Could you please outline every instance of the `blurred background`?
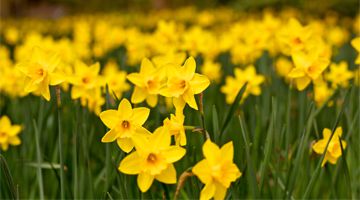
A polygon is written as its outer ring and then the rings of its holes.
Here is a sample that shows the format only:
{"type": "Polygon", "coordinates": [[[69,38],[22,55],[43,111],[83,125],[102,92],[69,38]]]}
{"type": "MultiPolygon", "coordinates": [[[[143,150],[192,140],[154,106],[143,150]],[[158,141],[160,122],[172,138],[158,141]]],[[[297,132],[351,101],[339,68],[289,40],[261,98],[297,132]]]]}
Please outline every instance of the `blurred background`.
{"type": "Polygon", "coordinates": [[[199,9],[212,8],[217,8],[220,6],[229,6],[238,10],[258,10],[267,7],[271,7],[275,9],[279,9],[285,7],[295,7],[316,14],[321,14],[329,10],[337,11],[339,14],[349,16],[354,16],[359,12],[360,8],[359,0],[195,0],[113,0],[30,0],[0,0],[0,17],[24,17],[28,16],[32,17],[49,18],[57,18],[66,15],[77,13],[109,12],[113,11],[120,12],[127,12],[133,10],[137,10],[144,11],[162,9],[169,9],[187,6],[194,6],[199,9]]]}

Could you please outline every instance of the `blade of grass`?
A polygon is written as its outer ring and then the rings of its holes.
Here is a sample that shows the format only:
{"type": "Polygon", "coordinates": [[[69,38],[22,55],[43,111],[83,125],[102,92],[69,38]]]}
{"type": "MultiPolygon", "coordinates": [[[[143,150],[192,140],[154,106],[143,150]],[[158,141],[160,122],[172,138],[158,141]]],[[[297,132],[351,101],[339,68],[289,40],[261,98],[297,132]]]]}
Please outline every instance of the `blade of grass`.
{"type": "Polygon", "coordinates": [[[253,164],[251,157],[249,144],[248,140],[249,137],[247,132],[245,129],[243,120],[241,116],[240,115],[238,116],[239,120],[241,129],[241,131],[245,146],[246,157],[247,163],[247,168],[249,171],[249,173],[247,173],[249,181],[250,187],[251,192],[253,196],[253,198],[258,198],[259,192],[259,190],[257,184],[256,176],[253,164]]]}
{"type": "Polygon", "coordinates": [[[313,174],[302,198],[304,199],[308,199],[317,178],[318,177],[321,170],[321,166],[323,161],[325,158],[326,153],[331,140],[340,121],[342,114],[343,116],[344,109],[349,95],[349,91],[351,90],[348,90],[346,94],[340,111],[338,115],[332,128],[332,133],[327,143],[321,158],[317,165],[317,166],[314,173],[313,174]]]}
{"type": "Polygon", "coordinates": [[[65,191],[64,180],[65,182],[64,173],[64,167],[63,152],[62,148],[63,142],[62,130],[61,115],[61,100],[60,87],[58,86],[57,85],[55,89],[56,91],[56,101],[57,123],[58,139],[59,151],[60,169],[60,185],[61,199],[65,199],[65,191]]]}
{"type": "Polygon", "coordinates": [[[265,179],[265,172],[267,167],[270,160],[270,156],[272,152],[273,140],[274,130],[276,115],[276,106],[274,98],[272,100],[272,115],[268,131],[266,138],[265,148],[264,153],[265,156],[260,168],[260,183],[259,185],[260,191],[262,190],[264,181],[265,179]]]}
{"type": "Polygon", "coordinates": [[[215,143],[218,143],[219,137],[219,123],[217,110],[215,105],[213,105],[212,108],[212,117],[213,131],[213,135],[215,143]]]}
{"type": "Polygon", "coordinates": [[[19,197],[17,192],[16,191],[12,176],[11,175],[8,165],[5,158],[4,158],[2,154],[0,154],[0,158],[1,172],[4,174],[7,185],[11,195],[12,200],[13,199],[18,199],[19,197]]]}
{"type": "Polygon", "coordinates": [[[346,187],[348,190],[348,196],[344,198],[352,199],[352,187],[350,175],[348,166],[346,160],[346,156],[345,154],[343,145],[341,141],[341,137],[340,136],[338,137],[341,149],[341,161],[344,171],[344,172],[346,183],[345,185],[348,187],[346,187]]]}
{"type": "Polygon", "coordinates": [[[220,138],[224,133],[224,132],[229,124],[235,112],[239,106],[240,102],[241,99],[246,89],[247,85],[247,83],[245,83],[240,90],[235,99],[233,103],[230,107],[229,111],[228,111],[220,130],[220,138]]]}
{"type": "Polygon", "coordinates": [[[36,151],[37,159],[37,165],[38,163],[37,170],[37,177],[39,185],[39,189],[40,199],[44,199],[44,189],[43,180],[42,169],[43,168],[39,167],[42,162],[41,152],[40,147],[39,136],[40,134],[36,123],[34,119],[33,122],[33,123],[35,134],[36,151]]]}

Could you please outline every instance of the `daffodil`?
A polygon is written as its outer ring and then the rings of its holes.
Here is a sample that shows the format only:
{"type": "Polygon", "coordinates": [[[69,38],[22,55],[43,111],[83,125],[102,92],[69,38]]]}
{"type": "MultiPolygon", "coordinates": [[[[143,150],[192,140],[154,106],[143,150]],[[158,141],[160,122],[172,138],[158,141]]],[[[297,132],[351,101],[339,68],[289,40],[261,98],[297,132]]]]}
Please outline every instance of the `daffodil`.
{"type": "Polygon", "coordinates": [[[164,96],[169,97],[173,97],[175,98],[184,104],[187,103],[191,107],[196,110],[198,109],[197,103],[196,103],[194,95],[202,92],[209,86],[210,82],[206,76],[195,73],[196,65],[195,59],[192,56],[185,61],[184,65],[180,67],[175,65],[169,66],[168,70],[168,79],[165,87],[159,92],[164,96]]]}
{"type": "Polygon", "coordinates": [[[105,143],[112,142],[116,140],[118,145],[122,150],[126,152],[130,152],[134,147],[133,138],[136,133],[142,134],[146,132],[142,126],[148,118],[150,111],[148,108],[141,107],[137,108],[132,108],[131,104],[127,99],[123,99],[120,103],[117,110],[112,110],[112,109],[104,111],[100,113],[100,118],[105,125],[110,129],[103,137],[101,141],[105,143]]]}
{"type": "Polygon", "coordinates": [[[156,128],[155,132],[147,137],[143,135],[138,136],[133,139],[135,146],[136,150],[124,158],[121,162],[119,167],[119,171],[123,173],[133,175],[137,175],[137,182],[138,186],[142,192],[146,192],[150,187],[155,179],[163,183],[170,184],[174,184],[177,182],[176,177],[176,170],[173,163],[181,159],[185,155],[186,151],[185,149],[178,146],[171,146],[171,140],[170,135],[161,127],[157,129],[156,128]]]}
{"type": "Polygon", "coordinates": [[[327,73],[325,75],[326,80],[327,80],[332,83],[332,87],[335,88],[339,87],[338,86],[346,88],[349,84],[349,80],[351,80],[354,76],[353,72],[350,70],[348,70],[348,65],[345,60],[337,64],[333,62],[330,66],[330,71],[327,73]]]}
{"type": "Polygon", "coordinates": [[[360,64],[360,37],[358,37],[354,38],[351,42],[351,45],[354,47],[358,54],[356,60],[355,59],[355,64],[360,64]]]}
{"type": "Polygon", "coordinates": [[[203,65],[201,69],[201,73],[208,77],[211,81],[219,82],[221,78],[222,74],[221,69],[221,65],[218,63],[208,60],[206,60],[203,65]]]}
{"type": "Polygon", "coordinates": [[[69,80],[72,85],[73,85],[71,93],[71,97],[72,99],[76,99],[86,95],[86,93],[97,88],[98,88],[103,85],[103,79],[99,75],[100,68],[100,64],[96,63],[90,66],[88,66],[84,63],[80,61],[76,61],[74,68],[75,70],[73,75],[69,80]]]}
{"type": "Polygon", "coordinates": [[[260,85],[264,82],[265,78],[264,76],[256,73],[256,68],[252,65],[248,66],[243,70],[236,67],[234,71],[235,77],[228,76],[225,80],[226,81],[225,85],[221,87],[221,92],[225,94],[226,94],[226,102],[229,104],[233,103],[236,97],[236,96],[245,83],[248,83],[247,87],[244,93],[243,98],[244,99],[250,94],[257,96],[261,94],[261,89],[260,85]]]}
{"type": "Polygon", "coordinates": [[[220,148],[215,144],[208,139],[203,146],[203,153],[205,158],[199,162],[193,167],[192,171],[200,180],[205,185],[200,194],[200,199],[204,200],[213,198],[216,200],[224,199],[226,194],[227,189],[229,188],[231,183],[237,180],[241,175],[241,173],[237,166],[233,162],[234,152],[232,140],[220,148]]]}
{"type": "Polygon", "coordinates": [[[313,144],[312,148],[316,153],[321,155],[325,153],[325,154],[324,161],[323,159],[322,166],[323,166],[327,163],[325,162],[329,162],[332,164],[336,164],[337,160],[342,154],[341,146],[339,145],[342,145],[345,150],[347,143],[343,140],[341,140],[341,144],[339,140],[342,135],[342,127],[337,127],[331,139],[327,149],[326,152],[325,151],[326,146],[329,141],[330,137],[332,133],[330,129],[326,128],[323,131],[323,139],[320,140],[313,144]]]}
{"type": "Polygon", "coordinates": [[[308,53],[301,51],[292,54],[292,58],[295,66],[296,67],[292,69],[288,75],[289,78],[291,78],[295,79],[295,82],[298,90],[302,91],[303,90],[313,81],[317,79],[329,65],[329,60],[327,57],[323,57],[317,54],[316,52],[308,53]]]}
{"type": "Polygon", "coordinates": [[[19,70],[21,72],[26,76],[25,85],[25,92],[32,92],[40,94],[48,101],[50,100],[50,94],[49,85],[57,85],[61,83],[65,80],[65,77],[61,75],[54,72],[56,68],[60,62],[60,57],[55,53],[48,51],[46,51],[38,47],[34,47],[31,55],[29,60],[26,60],[17,64],[16,66],[19,70]]]}
{"type": "Polygon", "coordinates": [[[10,119],[6,116],[2,116],[0,119],[0,145],[2,150],[5,151],[8,149],[9,145],[11,145],[16,146],[21,144],[21,141],[18,135],[19,134],[21,130],[21,126],[19,125],[12,125],[10,119]]]}
{"type": "Polygon", "coordinates": [[[139,73],[132,73],[127,75],[127,79],[135,85],[135,87],[131,97],[131,102],[136,104],[142,102],[146,99],[147,103],[152,107],[155,107],[158,101],[158,95],[165,82],[166,74],[164,68],[155,68],[151,61],[146,58],[142,60],[140,71],[139,73]]]}
{"type": "Polygon", "coordinates": [[[109,88],[109,92],[111,96],[121,99],[124,92],[129,90],[130,86],[126,81],[126,72],[124,71],[119,70],[118,67],[114,61],[109,61],[105,67],[103,71],[103,73],[105,77],[106,82],[109,88]]]}
{"type": "Polygon", "coordinates": [[[171,119],[167,118],[163,121],[164,127],[169,133],[175,137],[175,141],[177,145],[181,145],[182,146],[186,145],[187,140],[186,139],[185,131],[184,124],[183,126],[185,116],[181,113],[177,112],[177,114],[175,115],[171,114],[170,118],[171,119]]]}

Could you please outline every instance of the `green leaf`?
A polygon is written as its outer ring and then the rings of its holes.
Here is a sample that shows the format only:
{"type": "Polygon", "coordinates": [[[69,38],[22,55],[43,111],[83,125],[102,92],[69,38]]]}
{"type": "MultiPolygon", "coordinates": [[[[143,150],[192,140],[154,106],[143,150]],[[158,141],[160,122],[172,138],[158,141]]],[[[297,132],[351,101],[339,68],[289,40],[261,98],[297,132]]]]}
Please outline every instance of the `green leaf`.
{"type": "Polygon", "coordinates": [[[2,154],[0,154],[0,160],[1,170],[2,174],[6,177],[5,178],[8,188],[9,192],[10,192],[12,200],[13,199],[18,199],[18,197],[13,180],[13,179],[10,172],[8,165],[5,158],[4,158],[2,154]]]}
{"type": "Polygon", "coordinates": [[[44,187],[43,182],[42,169],[40,166],[42,162],[42,159],[40,146],[39,137],[40,139],[40,134],[37,126],[35,120],[33,120],[33,124],[35,132],[35,140],[36,146],[37,164],[37,176],[39,187],[40,199],[44,199],[44,187]]]}
{"type": "Polygon", "coordinates": [[[220,130],[220,135],[221,137],[228,126],[235,112],[239,106],[240,102],[241,99],[246,89],[247,85],[247,83],[245,83],[240,90],[235,99],[233,103],[230,107],[230,108],[225,118],[220,130]]]}
{"type": "Polygon", "coordinates": [[[215,105],[213,105],[212,108],[212,118],[213,130],[213,134],[215,135],[213,135],[215,143],[217,143],[219,139],[219,123],[217,110],[215,105]]]}
{"type": "Polygon", "coordinates": [[[247,163],[247,169],[249,172],[250,173],[246,173],[249,181],[250,189],[253,198],[258,198],[259,193],[259,189],[258,189],[255,171],[251,157],[250,151],[249,142],[248,143],[249,138],[248,134],[245,129],[243,120],[240,115],[238,116],[239,120],[241,129],[241,131],[245,146],[246,157],[247,163]]]}

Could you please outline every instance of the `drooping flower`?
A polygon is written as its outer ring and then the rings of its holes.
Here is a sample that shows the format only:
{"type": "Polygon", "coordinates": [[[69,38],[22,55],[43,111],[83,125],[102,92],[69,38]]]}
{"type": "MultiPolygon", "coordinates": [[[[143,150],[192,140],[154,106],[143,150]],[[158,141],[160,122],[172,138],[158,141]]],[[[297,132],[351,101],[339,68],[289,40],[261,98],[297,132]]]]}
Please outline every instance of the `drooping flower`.
{"type": "MultiPolygon", "coordinates": [[[[327,149],[326,152],[324,159],[322,163],[322,167],[327,163],[325,162],[329,162],[332,164],[336,164],[337,160],[342,154],[341,146],[339,145],[342,145],[345,150],[347,143],[343,140],[341,140],[341,144],[339,140],[342,135],[342,127],[337,127],[332,138],[331,139],[327,149]]],[[[332,133],[330,129],[326,128],[323,131],[323,139],[320,140],[313,144],[312,149],[318,154],[322,155],[324,152],[327,144],[329,140],[332,133]]]]}
{"type": "Polygon", "coordinates": [[[135,175],[137,174],[137,182],[138,186],[142,192],[146,192],[150,187],[155,179],[163,183],[170,184],[176,184],[176,170],[174,167],[173,163],[181,159],[187,151],[179,146],[172,146],[170,136],[163,127],[161,127],[157,129],[156,128],[155,132],[147,137],[142,135],[133,138],[136,150],[130,154],[122,160],[119,167],[119,171],[126,174],[135,175]]]}
{"type": "Polygon", "coordinates": [[[165,128],[170,134],[170,135],[174,136],[176,144],[179,145],[183,146],[186,145],[187,141],[186,138],[184,125],[183,125],[185,117],[181,112],[177,112],[176,115],[172,114],[171,114],[170,118],[171,119],[167,118],[163,121],[164,130],[165,128]]]}
{"type": "Polygon", "coordinates": [[[203,153],[205,158],[199,162],[193,167],[192,171],[200,180],[205,185],[200,194],[200,199],[206,200],[214,197],[215,200],[224,199],[226,194],[227,188],[229,188],[231,183],[238,179],[241,175],[241,173],[237,166],[233,163],[233,159],[234,153],[232,140],[220,148],[214,143],[207,139],[203,146],[203,153]]]}
{"type": "Polygon", "coordinates": [[[46,51],[38,47],[34,47],[31,55],[29,59],[21,62],[16,65],[20,72],[21,72],[26,76],[25,85],[25,92],[33,92],[42,95],[48,102],[50,99],[50,94],[49,85],[57,85],[61,83],[65,80],[65,77],[59,74],[54,73],[56,68],[60,62],[60,57],[55,53],[48,51],[46,51]]]}
{"type": "Polygon", "coordinates": [[[136,108],[132,108],[131,104],[127,99],[123,99],[120,103],[117,110],[107,110],[100,113],[100,118],[105,125],[110,129],[103,137],[101,141],[105,143],[112,142],[116,140],[118,145],[122,150],[126,152],[130,152],[134,147],[133,138],[136,133],[142,134],[146,134],[147,132],[142,126],[148,118],[150,111],[148,108],[142,107],[136,108]]]}
{"type": "Polygon", "coordinates": [[[202,92],[209,86],[210,82],[206,76],[195,73],[196,67],[196,63],[194,58],[190,57],[185,61],[184,65],[180,67],[175,65],[169,66],[167,70],[168,72],[168,79],[165,87],[159,92],[164,96],[169,97],[173,97],[180,101],[184,104],[187,103],[191,107],[196,110],[198,109],[197,103],[196,103],[194,95],[202,92]]]}
{"type": "Polygon", "coordinates": [[[19,125],[12,125],[10,119],[6,116],[2,116],[0,119],[0,145],[2,150],[5,151],[8,149],[9,145],[11,145],[16,146],[21,144],[21,141],[18,135],[19,134],[21,130],[21,126],[19,125]]]}

